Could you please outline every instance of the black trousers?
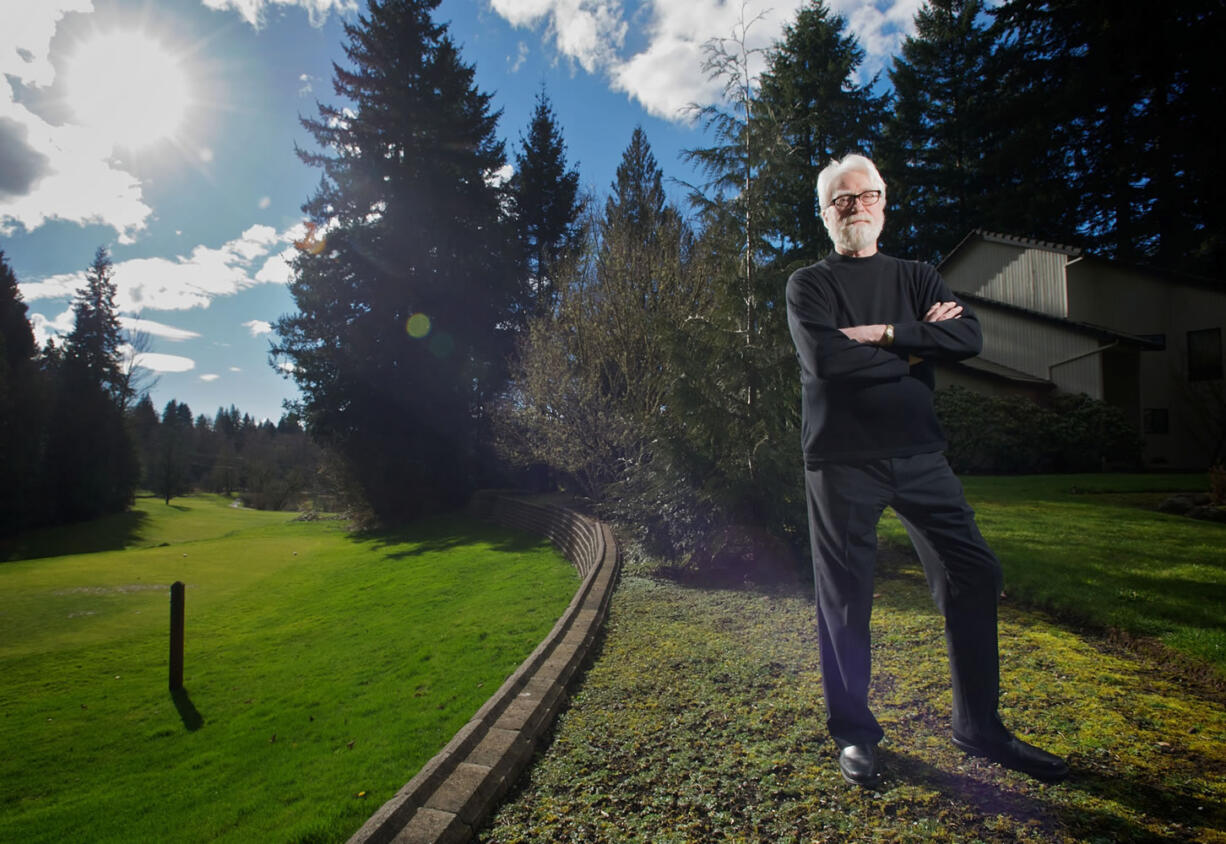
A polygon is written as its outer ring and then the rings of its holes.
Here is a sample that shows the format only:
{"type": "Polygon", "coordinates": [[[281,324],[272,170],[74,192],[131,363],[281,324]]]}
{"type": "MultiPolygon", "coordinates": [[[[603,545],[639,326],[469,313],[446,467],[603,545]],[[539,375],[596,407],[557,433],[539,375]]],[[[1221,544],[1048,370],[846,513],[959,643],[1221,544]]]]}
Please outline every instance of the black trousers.
{"type": "Polygon", "coordinates": [[[871,664],[869,627],[877,546],[876,527],[887,504],[899,515],[921,560],[934,600],[944,617],[953,689],[953,732],[961,738],[982,742],[1000,741],[1009,735],[998,716],[999,672],[997,637],[997,603],[1002,583],[1001,566],[978,530],[960,484],[941,452],[852,463],[827,463],[805,472],[816,592],[821,668],[829,731],[839,746],[878,743],[884,734],[869,707],[868,698],[871,664]]]}

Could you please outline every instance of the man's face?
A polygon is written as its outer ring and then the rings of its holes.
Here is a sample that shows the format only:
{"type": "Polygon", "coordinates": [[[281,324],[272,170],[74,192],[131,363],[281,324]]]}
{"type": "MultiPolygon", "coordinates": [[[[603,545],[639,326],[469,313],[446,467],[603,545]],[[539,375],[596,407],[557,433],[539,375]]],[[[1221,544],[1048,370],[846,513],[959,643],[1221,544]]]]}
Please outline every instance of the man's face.
{"type": "MultiPolygon", "coordinates": [[[[831,204],[821,212],[829,233],[838,251],[846,253],[856,253],[874,249],[884,225],[884,196],[874,204],[866,207],[859,199],[842,212],[831,204]]],[[[856,170],[842,175],[835,181],[831,195],[832,200],[845,195],[856,195],[874,188],[867,175],[856,170]]]]}

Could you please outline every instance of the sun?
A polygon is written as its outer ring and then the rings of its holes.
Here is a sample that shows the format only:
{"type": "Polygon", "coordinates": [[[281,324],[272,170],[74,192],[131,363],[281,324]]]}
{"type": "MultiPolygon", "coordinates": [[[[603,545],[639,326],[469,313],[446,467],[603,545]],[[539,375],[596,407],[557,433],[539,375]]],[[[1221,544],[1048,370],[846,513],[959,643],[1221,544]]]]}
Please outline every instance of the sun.
{"type": "Polygon", "coordinates": [[[116,31],[96,35],[81,44],[68,61],[66,75],[66,100],[77,122],[98,133],[114,145],[131,148],[145,147],[173,135],[182,123],[188,108],[190,93],[187,77],[179,61],[151,35],[138,31],[116,31]]]}

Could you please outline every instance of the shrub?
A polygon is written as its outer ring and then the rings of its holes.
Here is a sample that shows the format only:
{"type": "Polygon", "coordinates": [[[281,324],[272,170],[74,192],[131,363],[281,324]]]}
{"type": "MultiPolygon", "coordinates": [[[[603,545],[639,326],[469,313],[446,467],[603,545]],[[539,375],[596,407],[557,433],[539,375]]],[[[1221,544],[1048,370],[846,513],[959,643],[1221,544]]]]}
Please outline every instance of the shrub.
{"type": "Polygon", "coordinates": [[[1140,463],[1142,441],[1121,410],[1085,395],[1058,394],[1045,406],[1020,396],[990,396],[957,386],[938,391],[933,400],[948,441],[947,458],[957,472],[1006,474],[1099,471],[1106,467],[1135,469],[1140,463]]]}

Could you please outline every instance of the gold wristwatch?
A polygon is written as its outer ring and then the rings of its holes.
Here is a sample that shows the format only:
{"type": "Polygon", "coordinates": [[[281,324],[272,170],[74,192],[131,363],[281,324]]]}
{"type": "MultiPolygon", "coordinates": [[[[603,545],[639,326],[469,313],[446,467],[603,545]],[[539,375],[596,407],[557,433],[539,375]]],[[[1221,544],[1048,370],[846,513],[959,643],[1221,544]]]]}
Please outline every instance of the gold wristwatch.
{"type": "Polygon", "coordinates": [[[882,346],[887,347],[892,346],[895,340],[895,330],[893,324],[887,324],[885,327],[882,342],[882,346]]]}

